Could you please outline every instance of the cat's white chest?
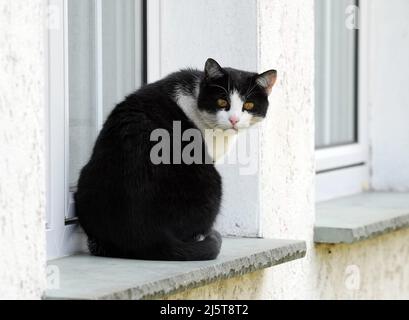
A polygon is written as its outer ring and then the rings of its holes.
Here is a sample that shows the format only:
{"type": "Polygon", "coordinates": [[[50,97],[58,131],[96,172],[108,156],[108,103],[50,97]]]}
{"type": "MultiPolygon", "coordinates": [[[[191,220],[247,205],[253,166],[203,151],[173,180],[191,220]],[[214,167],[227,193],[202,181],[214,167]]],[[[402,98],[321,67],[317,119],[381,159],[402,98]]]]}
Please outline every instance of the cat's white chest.
{"type": "Polygon", "coordinates": [[[205,133],[205,140],[207,148],[213,160],[217,164],[222,163],[233,147],[237,140],[237,134],[234,132],[230,132],[219,130],[215,130],[211,133],[205,133]]]}
{"type": "Polygon", "coordinates": [[[195,97],[180,93],[176,95],[176,101],[179,106],[183,111],[188,118],[197,126],[202,133],[209,153],[211,157],[215,163],[219,163],[223,161],[223,160],[230,151],[232,147],[236,142],[237,134],[234,130],[230,130],[226,131],[218,129],[215,130],[207,128],[197,111],[197,101],[195,97]]]}

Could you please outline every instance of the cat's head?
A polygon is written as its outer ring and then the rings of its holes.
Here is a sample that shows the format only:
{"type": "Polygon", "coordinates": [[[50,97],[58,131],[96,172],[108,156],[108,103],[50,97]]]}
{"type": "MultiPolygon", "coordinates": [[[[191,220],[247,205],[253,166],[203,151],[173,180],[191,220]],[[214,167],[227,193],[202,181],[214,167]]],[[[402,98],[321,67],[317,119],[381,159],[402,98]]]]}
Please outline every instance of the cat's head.
{"type": "Polygon", "coordinates": [[[205,66],[205,75],[200,87],[200,91],[198,99],[198,107],[202,119],[209,128],[220,129],[224,130],[233,129],[238,130],[245,129],[259,122],[265,118],[269,104],[268,98],[276,81],[277,73],[274,69],[260,74],[237,70],[230,68],[222,68],[214,59],[208,59],[205,66]]]}

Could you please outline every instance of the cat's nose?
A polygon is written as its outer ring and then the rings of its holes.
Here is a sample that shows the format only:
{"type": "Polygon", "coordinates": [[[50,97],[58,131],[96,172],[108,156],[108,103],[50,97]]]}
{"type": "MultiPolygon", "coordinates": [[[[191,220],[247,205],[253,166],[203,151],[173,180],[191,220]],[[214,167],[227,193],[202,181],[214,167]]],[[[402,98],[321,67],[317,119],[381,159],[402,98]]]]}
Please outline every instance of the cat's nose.
{"type": "Polygon", "coordinates": [[[229,120],[233,126],[237,124],[239,122],[239,118],[236,116],[231,116],[229,119],[229,120]]]}

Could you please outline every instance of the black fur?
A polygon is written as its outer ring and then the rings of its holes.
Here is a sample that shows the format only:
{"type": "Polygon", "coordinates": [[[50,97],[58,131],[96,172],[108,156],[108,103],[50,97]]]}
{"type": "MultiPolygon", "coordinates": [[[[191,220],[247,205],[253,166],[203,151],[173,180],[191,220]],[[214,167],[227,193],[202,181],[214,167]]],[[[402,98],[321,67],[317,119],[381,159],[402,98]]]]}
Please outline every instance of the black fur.
{"type": "MultiPolygon", "coordinates": [[[[268,95],[266,91],[255,83],[259,74],[237,70],[230,68],[222,68],[223,76],[209,80],[211,81],[203,81],[201,84],[201,88],[198,103],[198,108],[211,113],[217,113],[220,109],[215,102],[218,98],[228,99],[224,90],[220,89],[220,87],[225,88],[229,94],[236,90],[241,96],[246,97],[246,101],[255,103],[255,108],[249,112],[257,116],[263,118],[266,116],[269,103],[268,100],[268,95]]],[[[228,106],[225,110],[229,110],[228,106]]]]}
{"type": "MultiPolygon", "coordinates": [[[[172,132],[173,121],[181,121],[183,130],[196,127],[186,116],[173,99],[177,87],[191,93],[195,90],[195,83],[208,81],[204,72],[192,70],[185,70],[171,75],[161,81],[145,86],[117,105],[108,118],[97,140],[90,160],[81,172],[75,197],[76,210],[81,225],[88,236],[89,248],[92,254],[99,256],[156,260],[208,260],[217,258],[221,245],[221,237],[212,227],[219,211],[222,195],[222,179],[213,164],[173,165],[153,165],[150,159],[150,151],[154,143],[150,141],[150,135],[153,130],[162,128],[172,132]],[[198,242],[198,235],[205,235],[204,240],[198,242]]],[[[267,106],[261,106],[259,112],[264,116],[267,106]]],[[[205,100],[205,96],[202,92],[201,99],[205,100]]]]}

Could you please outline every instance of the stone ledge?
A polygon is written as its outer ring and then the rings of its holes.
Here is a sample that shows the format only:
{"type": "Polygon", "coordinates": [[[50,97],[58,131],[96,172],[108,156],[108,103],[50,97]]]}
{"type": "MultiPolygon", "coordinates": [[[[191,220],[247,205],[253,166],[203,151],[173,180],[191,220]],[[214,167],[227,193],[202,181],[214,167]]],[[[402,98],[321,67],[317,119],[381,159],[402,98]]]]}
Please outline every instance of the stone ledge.
{"type": "Polygon", "coordinates": [[[352,243],[370,238],[403,228],[409,227],[409,193],[387,193],[371,192],[325,202],[317,204],[316,217],[316,223],[314,229],[314,241],[317,243],[327,243],[331,244],[342,243],[352,243]]]}
{"type": "Polygon", "coordinates": [[[241,275],[304,257],[306,253],[306,245],[304,241],[258,239],[241,238],[236,239],[226,238],[223,243],[221,254],[217,260],[200,262],[164,262],[129,260],[93,257],[86,255],[77,255],[51,261],[47,265],[58,267],[60,275],[60,290],[48,290],[45,299],[75,299],[84,300],[107,299],[128,299],[132,300],[145,299],[155,299],[187,289],[194,288],[208,284],[220,279],[225,279],[241,275]]]}

